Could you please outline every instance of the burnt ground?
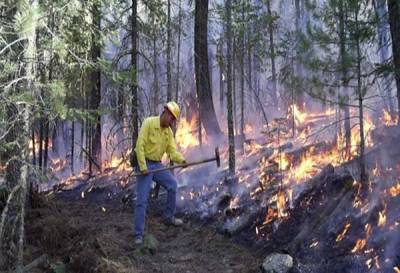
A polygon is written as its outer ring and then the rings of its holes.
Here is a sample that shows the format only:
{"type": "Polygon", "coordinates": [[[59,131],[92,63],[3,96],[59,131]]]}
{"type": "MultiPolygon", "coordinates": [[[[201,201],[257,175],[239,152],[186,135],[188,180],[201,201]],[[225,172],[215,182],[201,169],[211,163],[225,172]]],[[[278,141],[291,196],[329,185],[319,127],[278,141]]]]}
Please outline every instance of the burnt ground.
{"type": "Polygon", "coordinates": [[[259,272],[259,267],[262,262],[262,257],[258,257],[248,248],[235,243],[229,238],[217,233],[211,225],[188,216],[184,217],[185,225],[179,228],[168,227],[161,223],[160,211],[162,196],[156,201],[152,201],[146,227],[145,247],[135,249],[133,233],[133,211],[131,202],[122,202],[120,196],[105,198],[111,194],[103,190],[99,192],[93,191],[85,194],[85,198],[81,198],[81,191],[77,189],[45,198],[41,197],[33,202],[34,208],[27,213],[26,233],[27,237],[26,264],[43,254],[47,254],[51,262],[46,266],[37,267],[30,272],[80,272],[84,273],[97,272],[111,273],[116,272],[214,272],[259,272]]]}

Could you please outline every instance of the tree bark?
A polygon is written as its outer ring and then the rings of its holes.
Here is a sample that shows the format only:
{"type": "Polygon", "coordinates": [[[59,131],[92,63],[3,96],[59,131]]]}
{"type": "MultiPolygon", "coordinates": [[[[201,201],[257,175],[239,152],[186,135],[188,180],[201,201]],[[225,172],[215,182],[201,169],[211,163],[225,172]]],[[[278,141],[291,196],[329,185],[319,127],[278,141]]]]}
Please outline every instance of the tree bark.
{"type": "Polygon", "coordinates": [[[137,32],[138,34],[137,25],[137,0],[132,0],[131,15],[131,42],[132,46],[131,55],[131,67],[132,73],[131,86],[132,102],[131,100],[132,107],[131,111],[132,117],[132,145],[135,147],[138,136],[139,125],[138,124],[138,99],[137,76],[137,32]]]}
{"type": "Polygon", "coordinates": [[[175,100],[178,104],[179,101],[178,96],[179,96],[180,80],[180,60],[181,40],[181,29],[182,17],[182,13],[181,0],[179,0],[178,9],[178,36],[177,55],[177,66],[176,81],[175,100]]]}
{"type": "Polygon", "coordinates": [[[199,104],[201,119],[205,130],[208,136],[213,137],[221,137],[222,132],[219,126],[214,107],[210,82],[209,71],[208,48],[208,42],[207,38],[208,30],[208,0],[195,0],[195,14],[194,47],[195,70],[196,78],[196,88],[199,104]]]}
{"type": "Polygon", "coordinates": [[[223,112],[224,96],[224,71],[223,52],[222,39],[221,39],[218,44],[217,47],[217,60],[219,68],[219,102],[220,110],[221,114],[223,112]]]}
{"type": "Polygon", "coordinates": [[[170,0],[167,0],[167,55],[166,59],[167,65],[167,101],[173,100],[172,99],[172,89],[171,70],[171,4],[170,0]]]}
{"type": "MultiPolygon", "coordinates": [[[[383,64],[387,62],[390,58],[389,51],[389,34],[387,30],[388,23],[387,16],[387,12],[385,2],[385,0],[373,0],[373,3],[378,22],[377,27],[378,37],[378,41],[380,57],[380,62],[383,64]]],[[[383,90],[381,91],[383,96],[383,100],[385,107],[388,112],[392,117],[394,114],[394,108],[393,101],[391,93],[391,80],[388,72],[385,72],[383,76],[383,90]]]]}
{"type": "MultiPolygon", "coordinates": [[[[360,173],[360,178],[361,182],[366,186],[368,182],[365,159],[365,146],[364,123],[363,100],[363,95],[361,75],[361,57],[360,39],[359,35],[360,35],[359,27],[358,14],[358,9],[355,15],[355,23],[356,27],[355,40],[356,44],[357,62],[356,72],[357,74],[357,92],[359,104],[359,112],[360,134],[360,149],[359,153],[360,173]]],[[[364,187],[365,189],[368,187],[364,187]]]]}
{"type": "Polygon", "coordinates": [[[398,124],[400,124],[400,4],[398,0],[387,0],[389,19],[390,30],[392,39],[392,44],[393,60],[395,72],[394,74],[396,83],[397,90],[398,110],[398,124]]]}
{"type": "MultiPolygon", "coordinates": [[[[346,17],[344,4],[343,1],[339,1],[339,29],[340,51],[340,62],[341,80],[342,84],[343,92],[342,92],[345,97],[345,102],[349,101],[349,93],[350,91],[348,87],[348,80],[346,59],[347,57],[346,44],[345,21],[346,17]]],[[[351,135],[350,112],[349,105],[345,105],[340,108],[342,108],[344,112],[344,120],[345,142],[345,158],[349,159],[351,155],[351,135]]]]}
{"type": "Polygon", "coordinates": [[[157,115],[159,103],[160,103],[159,96],[159,91],[158,72],[158,56],[156,42],[156,30],[153,30],[153,38],[152,36],[153,42],[153,90],[153,109],[152,113],[153,115],[157,115]]]}
{"type": "Polygon", "coordinates": [[[274,35],[273,24],[273,17],[271,7],[271,0],[268,0],[267,3],[268,23],[269,44],[270,52],[271,65],[272,79],[272,87],[271,94],[272,100],[275,106],[278,106],[277,91],[277,76],[276,72],[275,55],[274,35]]]}
{"type": "Polygon", "coordinates": [[[235,144],[233,122],[233,117],[232,92],[232,65],[231,48],[232,44],[231,21],[231,0],[226,0],[225,3],[227,21],[226,24],[227,53],[227,110],[228,114],[227,116],[228,128],[229,150],[229,170],[232,175],[235,173],[235,144]]]}
{"type": "MultiPolygon", "coordinates": [[[[243,153],[244,151],[244,122],[245,124],[244,109],[245,100],[244,93],[244,76],[245,78],[244,71],[244,66],[245,44],[245,33],[244,29],[241,30],[240,41],[240,148],[243,153]]],[[[244,7],[244,3],[242,0],[241,7],[242,9],[241,13],[242,24],[244,28],[245,14],[244,7]]]]}
{"type": "MultiPolygon", "coordinates": [[[[93,26],[94,30],[92,36],[91,54],[92,60],[96,65],[99,57],[101,57],[100,32],[101,31],[100,8],[99,4],[94,3],[92,12],[93,20],[93,26]]],[[[95,112],[93,114],[96,121],[91,123],[90,130],[91,128],[91,157],[99,164],[95,166],[101,166],[101,117],[99,113],[95,112]]],[[[101,76],[98,67],[95,67],[91,73],[91,79],[92,87],[90,95],[90,110],[95,111],[99,110],[100,103],[101,99],[101,76]]]]}

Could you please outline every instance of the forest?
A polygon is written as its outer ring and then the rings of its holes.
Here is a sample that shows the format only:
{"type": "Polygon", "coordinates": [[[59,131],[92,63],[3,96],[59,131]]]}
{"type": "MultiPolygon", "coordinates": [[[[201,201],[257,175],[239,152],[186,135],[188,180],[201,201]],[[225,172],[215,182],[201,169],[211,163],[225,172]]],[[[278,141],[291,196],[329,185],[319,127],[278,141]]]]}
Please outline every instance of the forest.
{"type": "Polygon", "coordinates": [[[400,103],[400,0],[52,0],[0,0],[0,272],[92,273],[180,272],[351,273],[368,272],[400,273],[400,103]],[[146,216],[144,237],[136,235],[136,214],[144,196],[146,216]],[[155,173],[166,174],[178,184],[172,189],[157,181],[155,173]],[[163,220],[163,211],[170,207],[173,190],[174,217],[172,226],[163,220]],[[160,164],[167,170],[151,169],[149,174],[141,168],[141,160],[160,164]],[[151,118],[158,122],[157,116],[160,120],[143,144],[142,138],[151,118]],[[149,175],[149,194],[143,196],[139,187],[149,175]],[[164,136],[170,141],[164,153],[164,136]],[[174,122],[165,126],[168,114],[174,122]]]}

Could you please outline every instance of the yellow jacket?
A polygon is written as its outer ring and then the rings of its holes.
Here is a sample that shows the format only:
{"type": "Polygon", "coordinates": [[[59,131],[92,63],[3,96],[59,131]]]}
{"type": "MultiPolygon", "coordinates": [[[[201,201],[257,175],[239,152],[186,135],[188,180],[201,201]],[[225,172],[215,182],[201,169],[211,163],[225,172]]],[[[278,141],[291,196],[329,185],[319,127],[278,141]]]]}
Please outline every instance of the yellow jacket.
{"type": "Polygon", "coordinates": [[[138,138],[136,144],[135,150],[140,171],[147,170],[146,159],[157,161],[161,161],[163,155],[166,152],[171,160],[177,163],[183,163],[185,160],[183,156],[176,150],[176,146],[174,138],[173,133],[170,127],[166,128],[162,128],[160,125],[160,116],[153,116],[145,119],[139,132],[138,138]]]}

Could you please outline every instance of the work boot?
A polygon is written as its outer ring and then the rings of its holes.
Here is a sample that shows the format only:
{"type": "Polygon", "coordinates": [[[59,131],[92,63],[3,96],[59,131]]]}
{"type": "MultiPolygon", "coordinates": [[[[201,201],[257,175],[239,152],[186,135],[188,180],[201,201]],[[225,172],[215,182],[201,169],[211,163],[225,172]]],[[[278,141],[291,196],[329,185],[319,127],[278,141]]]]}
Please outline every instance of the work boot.
{"type": "Polygon", "coordinates": [[[141,236],[137,236],[139,237],[135,237],[134,241],[134,245],[137,246],[139,246],[143,244],[143,237],[141,236]]]}
{"type": "Polygon", "coordinates": [[[164,224],[168,226],[173,226],[178,227],[183,225],[183,220],[175,217],[172,217],[164,220],[164,224]]]}

